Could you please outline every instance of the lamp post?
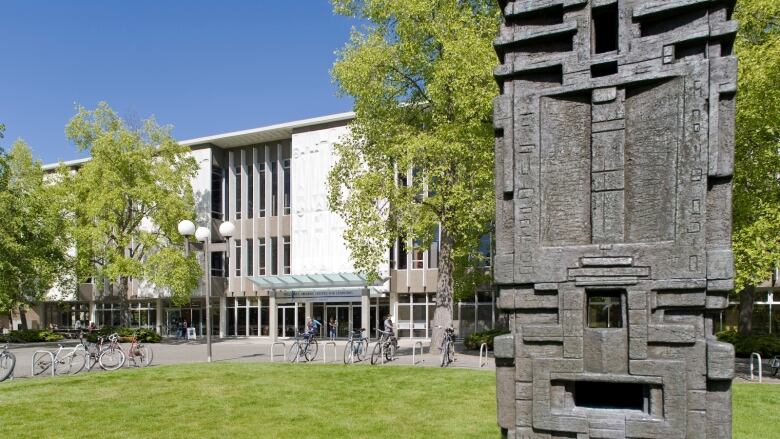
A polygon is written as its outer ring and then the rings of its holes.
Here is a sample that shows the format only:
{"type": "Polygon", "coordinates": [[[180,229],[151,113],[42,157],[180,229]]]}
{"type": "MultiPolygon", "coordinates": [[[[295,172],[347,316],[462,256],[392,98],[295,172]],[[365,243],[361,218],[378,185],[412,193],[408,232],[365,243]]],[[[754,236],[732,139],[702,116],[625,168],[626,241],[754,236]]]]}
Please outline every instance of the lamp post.
{"type": "MultiPolygon", "coordinates": [[[[207,355],[207,361],[212,363],[212,355],[211,336],[212,332],[211,327],[210,297],[211,295],[211,270],[209,265],[210,257],[209,251],[210,235],[210,229],[205,227],[196,227],[192,221],[184,220],[178,224],[178,230],[180,234],[186,237],[194,235],[197,240],[203,243],[204,257],[204,264],[206,273],[206,333],[207,355]]],[[[228,238],[233,234],[235,228],[231,222],[225,222],[220,225],[219,231],[221,235],[228,238]]],[[[185,254],[189,256],[189,240],[186,239],[185,254]]]]}

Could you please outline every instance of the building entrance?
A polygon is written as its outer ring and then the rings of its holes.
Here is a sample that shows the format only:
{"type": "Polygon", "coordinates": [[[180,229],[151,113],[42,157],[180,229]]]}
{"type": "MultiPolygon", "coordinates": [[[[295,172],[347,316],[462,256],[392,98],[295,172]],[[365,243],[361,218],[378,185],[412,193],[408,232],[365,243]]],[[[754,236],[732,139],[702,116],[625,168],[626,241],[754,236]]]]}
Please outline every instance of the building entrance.
{"type": "Polygon", "coordinates": [[[284,337],[294,337],[299,332],[303,331],[304,321],[304,310],[302,304],[296,304],[292,305],[280,305],[277,309],[277,317],[278,335],[284,337]]]}

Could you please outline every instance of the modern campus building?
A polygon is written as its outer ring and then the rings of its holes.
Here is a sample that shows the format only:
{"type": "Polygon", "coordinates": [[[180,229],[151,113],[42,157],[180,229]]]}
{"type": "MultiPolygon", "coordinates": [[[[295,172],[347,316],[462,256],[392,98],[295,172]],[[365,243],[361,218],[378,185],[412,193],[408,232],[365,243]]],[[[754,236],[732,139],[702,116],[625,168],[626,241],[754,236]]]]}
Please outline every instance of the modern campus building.
{"type": "MultiPolygon", "coordinates": [[[[220,337],[242,336],[277,337],[294,336],[309,315],[325,323],[332,318],[337,321],[339,337],[345,337],[350,328],[366,327],[373,334],[388,312],[392,312],[401,338],[430,338],[437,281],[438,239],[425,251],[412,251],[412,242],[395,245],[380,269],[383,280],[370,285],[354,269],[342,235],[345,225],[342,219],[328,209],[326,177],[335,160],[333,145],[348,132],[353,113],[338,114],[182,141],[201,166],[192,182],[197,212],[196,225],[210,227],[212,240],[208,247],[210,256],[212,331],[220,337]],[[219,235],[218,226],[226,220],[235,224],[235,233],[228,240],[219,235]]],[[[35,328],[55,324],[62,328],[73,327],[76,321],[95,321],[98,326],[119,324],[119,302],[109,289],[93,284],[81,284],[76,292],[51,291],[47,301],[36,306],[27,313],[28,326],[35,328]]],[[[183,320],[196,329],[199,336],[206,330],[205,281],[186,307],[176,306],[153,286],[133,282],[130,290],[131,326],[155,328],[164,335],[173,336],[183,320]]],[[[501,324],[492,289],[475,293],[473,300],[458,303],[455,308],[455,326],[461,336],[501,324]]],[[[65,164],[77,168],[89,159],[82,159],[65,164]]],[[[52,170],[59,165],[44,166],[52,170]]]]}

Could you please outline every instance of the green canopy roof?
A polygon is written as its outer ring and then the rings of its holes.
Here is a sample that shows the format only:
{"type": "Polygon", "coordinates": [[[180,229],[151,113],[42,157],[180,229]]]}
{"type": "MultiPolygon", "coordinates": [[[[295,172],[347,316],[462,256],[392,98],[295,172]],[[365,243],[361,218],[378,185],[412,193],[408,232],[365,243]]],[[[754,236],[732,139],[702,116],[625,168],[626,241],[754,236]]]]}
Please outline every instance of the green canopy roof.
{"type": "Polygon", "coordinates": [[[358,273],[326,273],[322,274],[292,275],[256,276],[249,277],[250,280],[263,289],[276,290],[296,290],[320,288],[341,288],[364,287],[380,285],[385,282],[382,280],[369,284],[366,279],[365,275],[358,273]]]}

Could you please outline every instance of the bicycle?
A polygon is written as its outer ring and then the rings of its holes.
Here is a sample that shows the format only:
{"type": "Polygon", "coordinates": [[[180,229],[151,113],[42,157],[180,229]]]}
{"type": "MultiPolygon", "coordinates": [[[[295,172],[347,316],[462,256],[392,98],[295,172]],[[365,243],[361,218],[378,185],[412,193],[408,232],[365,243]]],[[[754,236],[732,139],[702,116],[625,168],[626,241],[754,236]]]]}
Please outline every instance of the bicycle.
{"type": "MultiPolygon", "coordinates": [[[[441,360],[441,367],[446,367],[450,364],[455,361],[455,353],[453,337],[454,333],[454,328],[450,327],[445,329],[445,333],[441,348],[440,348],[442,353],[441,360]]],[[[437,328],[441,328],[439,325],[437,328]]]]}
{"type": "Polygon", "coordinates": [[[153,354],[151,347],[145,346],[138,340],[136,335],[133,335],[130,346],[128,348],[127,355],[136,367],[145,367],[151,365],[153,354]]]}
{"type": "Polygon", "coordinates": [[[316,358],[318,351],[318,344],[314,332],[310,333],[300,333],[295,337],[295,341],[289,350],[290,362],[298,362],[302,356],[307,361],[312,361],[316,358]]]}
{"type": "Polygon", "coordinates": [[[79,344],[71,348],[65,348],[62,344],[58,344],[58,349],[56,352],[46,351],[38,351],[33,354],[32,363],[32,372],[33,376],[40,376],[49,371],[53,371],[53,375],[60,375],[76,374],[83,370],[87,361],[87,353],[83,345],[79,344]]]}
{"type": "Polygon", "coordinates": [[[379,362],[384,354],[386,361],[392,361],[395,357],[395,353],[397,349],[397,340],[391,332],[377,329],[376,332],[381,335],[374,347],[371,356],[371,364],[374,365],[379,362]]]}
{"type": "Polygon", "coordinates": [[[8,345],[6,344],[0,351],[0,382],[4,381],[10,377],[13,379],[12,376],[16,361],[16,358],[14,354],[8,350],[8,345]]]}
{"type": "Polygon", "coordinates": [[[368,338],[363,337],[364,327],[359,330],[352,330],[344,350],[344,364],[354,363],[356,361],[363,361],[368,350],[368,338]]]}
{"type": "Polygon", "coordinates": [[[120,368],[124,365],[125,359],[125,355],[118,341],[119,337],[117,333],[113,333],[107,337],[109,341],[108,346],[100,350],[98,361],[101,367],[106,370],[115,370],[120,368]]]}

